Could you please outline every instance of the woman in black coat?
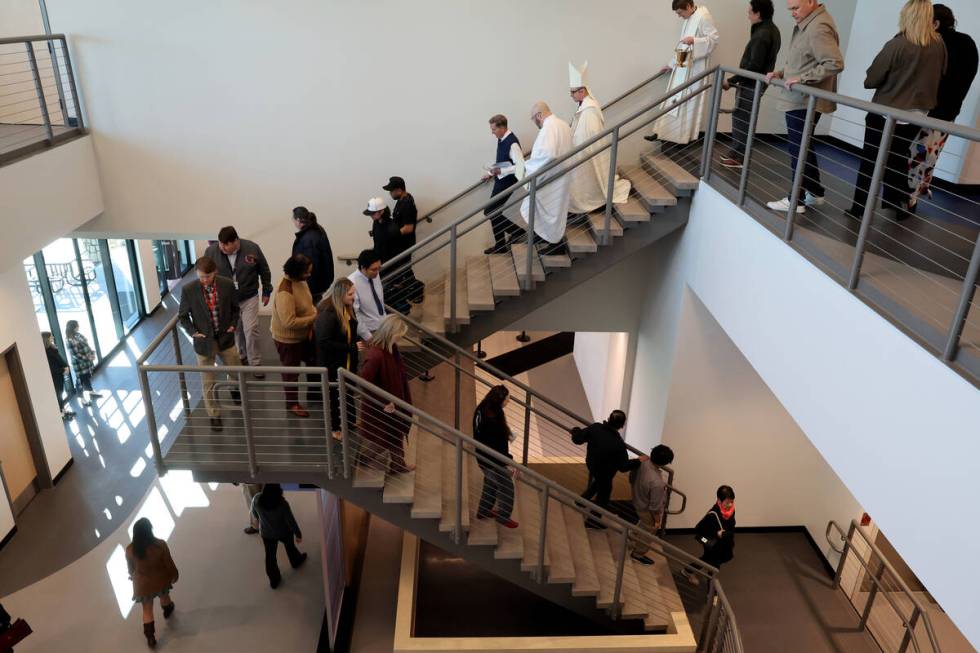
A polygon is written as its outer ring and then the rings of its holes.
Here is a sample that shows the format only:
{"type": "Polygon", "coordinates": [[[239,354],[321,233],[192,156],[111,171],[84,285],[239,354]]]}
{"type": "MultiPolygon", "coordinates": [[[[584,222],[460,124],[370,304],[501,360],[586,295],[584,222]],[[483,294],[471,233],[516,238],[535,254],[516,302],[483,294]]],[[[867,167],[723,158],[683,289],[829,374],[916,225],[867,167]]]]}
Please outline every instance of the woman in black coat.
{"type": "Polygon", "coordinates": [[[42,339],[44,344],[46,356],[63,420],[71,420],[75,415],[75,413],[66,408],[64,396],[65,382],[65,376],[69,371],[68,364],[58,350],[52,335],[50,332],[42,332],[42,339]]]}
{"type": "MultiPolygon", "coordinates": [[[[497,460],[477,453],[477,462],[484,476],[483,488],[477,513],[477,519],[493,518],[506,527],[515,529],[519,524],[511,519],[514,500],[514,486],[512,470],[497,460]]],[[[504,408],[509,398],[509,393],[506,387],[499,385],[491,388],[475,410],[473,421],[473,437],[480,443],[508,458],[513,458],[509,452],[509,442],[514,438],[507,423],[504,408]]]]}
{"type": "MultiPolygon", "coordinates": [[[[702,544],[703,552],[700,561],[718,569],[723,564],[733,559],[735,543],[734,537],[735,521],[735,492],[730,486],[722,485],[717,489],[716,495],[717,499],[715,503],[695,527],[695,537],[702,544]]],[[[698,577],[694,572],[694,567],[698,566],[693,563],[683,570],[685,577],[693,584],[698,584],[698,577]]]]}
{"type": "MultiPolygon", "coordinates": [[[[328,368],[328,381],[335,382],[338,378],[338,370],[342,368],[355,373],[358,368],[359,353],[365,346],[356,333],[358,325],[353,306],[355,295],[355,287],[349,279],[343,278],[335,282],[328,296],[319,303],[317,317],[314,323],[316,358],[317,366],[328,368]]],[[[337,388],[330,388],[330,405],[331,427],[335,438],[340,438],[340,417],[339,396],[337,388]]]]}
{"type": "Polygon", "coordinates": [[[334,278],[334,267],[333,256],[329,240],[324,229],[317,221],[316,215],[303,207],[296,207],[293,211],[293,223],[297,230],[292,249],[293,255],[302,254],[309,258],[312,263],[312,274],[307,280],[315,304],[319,303],[325,293],[329,288],[334,278]]]}

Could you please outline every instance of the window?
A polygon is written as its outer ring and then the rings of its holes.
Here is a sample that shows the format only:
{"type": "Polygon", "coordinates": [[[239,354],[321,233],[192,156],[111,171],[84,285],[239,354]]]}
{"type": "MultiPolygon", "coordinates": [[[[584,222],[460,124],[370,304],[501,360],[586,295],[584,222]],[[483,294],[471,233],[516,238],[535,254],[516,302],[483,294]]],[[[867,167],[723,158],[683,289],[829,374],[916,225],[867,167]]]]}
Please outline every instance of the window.
{"type": "Polygon", "coordinates": [[[123,331],[121,323],[118,319],[118,308],[112,298],[114,294],[113,281],[109,263],[108,249],[103,250],[106,241],[93,239],[80,239],[76,241],[79,249],[82,269],[86,271],[84,280],[90,305],[90,316],[94,324],[99,343],[99,348],[104,356],[118,344],[122,337],[123,331]]]}
{"type": "Polygon", "coordinates": [[[136,272],[137,268],[133,242],[119,239],[109,239],[108,247],[119,310],[120,317],[125,335],[129,333],[141,317],[140,295],[136,272]]]}

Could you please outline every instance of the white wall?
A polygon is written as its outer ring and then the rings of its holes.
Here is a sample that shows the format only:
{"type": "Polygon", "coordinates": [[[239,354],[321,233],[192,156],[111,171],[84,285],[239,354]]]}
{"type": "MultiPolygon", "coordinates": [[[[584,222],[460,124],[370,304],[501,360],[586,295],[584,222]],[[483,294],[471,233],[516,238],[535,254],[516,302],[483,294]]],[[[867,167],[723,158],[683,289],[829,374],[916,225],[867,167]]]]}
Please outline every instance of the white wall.
{"type": "Polygon", "coordinates": [[[44,28],[38,0],[4,0],[0,5],[0,38],[44,34],[44,28]]]}
{"type": "Polygon", "coordinates": [[[607,333],[603,332],[576,332],[575,337],[573,355],[593,417],[597,421],[604,420],[613,410],[621,408],[623,397],[623,386],[626,369],[629,334],[624,332],[607,333]]]}
{"type": "Polygon", "coordinates": [[[103,200],[91,137],[86,136],[0,168],[0,213],[4,226],[17,226],[6,231],[4,238],[0,240],[0,270],[21,269],[21,263],[24,259],[102,212],[103,200]]]}
{"type": "MultiPolygon", "coordinates": [[[[840,79],[839,93],[870,100],[874,92],[864,89],[865,72],[883,45],[897,33],[899,12],[906,0],[876,0],[872,2],[857,2],[854,26],[860,31],[861,37],[853,40],[846,53],[846,68],[840,79]]],[[[832,134],[859,146],[863,143],[865,116],[862,112],[846,107],[840,107],[834,116],[832,134]]],[[[948,181],[959,182],[968,144],[961,138],[951,138],[946,147],[937,167],[936,175],[948,181]]],[[[952,9],[958,20],[958,29],[980,40],[980,4],[974,0],[943,0],[952,9]]],[[[974,125],[980,109],[980,83],[975,81],[956,123],[974,125]]]]}
{"type": "MultiPolygon", "coordinates": [[[[243,236],[260,242],[272,262],[286,258],[292,240],[290,209],[300,203],[317,212],[330,234],[335,252],[359,251],[367,242],[363,205],[393,173],[405,176],[423,211],[474,180],[493,150],[486,119],[497,111],[509,115],[517,134],[529,145],[536,132],[526,114],[533,101],[544,98],[566,119],[574,108],[567,94],[567,61],[589,61],[594,92],[608,99],[652,73],[670,57],[680,24],[665,1],[621,0],[611,20],[609,4],[578,0],[474,2],[376,0],[365,4],[330,0],[289,0],[277,3],[120,3],[114,0],[48,0],[53,30],[68,32],[107,192],[107,212],[85,228],[87,232],[149,237],[160,235],[207,238],[225,223],[234,223],[243,236]]],[[[744,2],[709,2],[724,35],[717,62],[737,64],[748,33],[744,2]]],[[[789,15],[781,7],[777,13],[788,39],[789,15]]],[[[844,14],[853,0],[832,0],[844,14]]]]}
{"type": "MultiPolygon", "coordinates": [[[[950,526],[974,511],[974,484],[980,445],[975,436],[980,419],[980,392],[708,186],[702,186],[695,198],[690,222],[681,238],[667,276],[654,278],[650,297],[674,297],[686,283],[699,298],[856,499],[872,515],[898,551],[975,646],[980,642],[980,610],[962,578],[963,569],[972,569],[980,550],[980,527],[965,525],[954,542],[948,536],[950,526]]],[[[642,448],[659,441],[664,422],[658,421],[664,398],[659,393],[671,384],[671,368],[664,365],[677,351],[643,334],[668,331],[661,314],[675,309],[650,300],[646,305],[634,380],[631,421],[627,434],[632,444],[642,448]],[[650,416],[639,415],[636,406],[650,406],[650,416]]]]}
{"type": "MultiPolygon", "coordinates": [[[[68,463],[71,457],[52,382],[41,340],[32,300],[22,265],[19,258],[16,265],[0,272],[0,304],[3,308],[3,317],[0,321],[0,351],[4,351],[16,344],[18,350],[47,462],[52,477],[57,475],[68,463]]],[[[13,526],[13,519],[5,499],[0,496],[0,539],[6,536],[13,526]]],[[[0,433],[0,437],[6,437],[6,433],[0,433]]]]}
{"type": "Polygon", "coordinates": [[[736,491],[740,527],[805,526],[832,566],[839,558],[830,548],[823,534],[830,519],[845,525],[862,514],[862,508],[751,365],[697,297],[688,289],[684,294],[664,431],[663,442],[674,450],[678,482],[690,499],[687,511],[671,520],[672,527],[693,527],[713,502],[718,485],[730,484],[736,491]]]}
{"type": "Polygon", "coordinates": [[[147,313],[151,312],[161,303],[161,294],[159,288],[159,281],[155,258],[153,252],[151,240],[137,240],[137,259],[143,292],[144,305],[147,313]]]}

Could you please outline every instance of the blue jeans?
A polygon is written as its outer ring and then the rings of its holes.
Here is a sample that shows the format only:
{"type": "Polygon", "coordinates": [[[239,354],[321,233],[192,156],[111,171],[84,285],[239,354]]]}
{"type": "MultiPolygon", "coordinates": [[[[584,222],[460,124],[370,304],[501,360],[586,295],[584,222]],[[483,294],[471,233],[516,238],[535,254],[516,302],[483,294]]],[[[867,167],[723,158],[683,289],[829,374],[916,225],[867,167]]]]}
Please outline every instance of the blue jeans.
{"type": "Polygon", "coordinates": [[[482,492],[478,508],[478,517],[489,517],[496,506],[498,520],[505,520],[510,519],[513,508],[515,491],[510,469],[489,460],[482,459],[478,455],[477,462],[484,475],[484,480],[482,492]]]}
{"type": "MultiPolygon", "coordinates": [[[[791,183],[795,176],[798,164],[800,148],[805,126],[806,110],[794,110],[786,112],[785,117],[788,132],[789,148],[792,174],[791,183]]],[[[810,192],[814,196],[823,197],[826,192],[821,182],[819,167],[812,140],[807,155],[802,186],[803,190],[810,192]]],[[[821,112],[815,112],[813,128],[820,122],[821,112]]]]}

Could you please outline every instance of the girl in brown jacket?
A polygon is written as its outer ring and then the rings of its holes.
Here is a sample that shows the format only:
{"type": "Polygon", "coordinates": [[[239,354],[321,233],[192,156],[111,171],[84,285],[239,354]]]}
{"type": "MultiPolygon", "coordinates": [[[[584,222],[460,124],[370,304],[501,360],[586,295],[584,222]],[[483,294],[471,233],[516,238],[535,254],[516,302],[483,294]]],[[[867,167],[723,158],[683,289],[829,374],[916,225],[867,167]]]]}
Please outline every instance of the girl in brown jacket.
{"type": "Polygon", "coordinates": [[[163,611],[164,618],[168,619],[176,608],[169,595],[172,585],[178,581],[179,574],[166,543],[154,537],[151,522],[145,518],[141,518],[133,526],[133,541],[127,548],[125,553],[130,577],[133,582],[134,593],[133,601],[142,605],[144,632],[149,647],[154,648],[156,644],[153,608],[154,599],[159,598],[163,611]]]}
{"type": "MultiPolygon", "coordinates": [[[[312,273],[312,265],[309,258],[299,253],[287,259],[283,267],[285,277],[280,283],[275,294],[271,330],[282,366],[298,367],[305,363],[312,366],[314,359],[312,331],[316,310],[311,293],[306,281],[312,273]]],[[[298,386],[286,385],[285,391],[286,409],[299,417],[308,417],[309,413],[299,402],[298,386]]],[[[299,374],[282,374],[282,381],[287,384],[295,383],[299,379],[299,374]]],[[[308,402],[321,401],[320,395],[311,388],[307,395],[308,402]]]]}

